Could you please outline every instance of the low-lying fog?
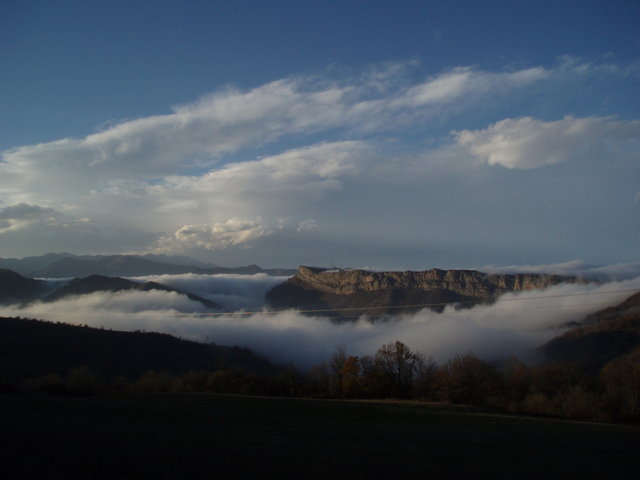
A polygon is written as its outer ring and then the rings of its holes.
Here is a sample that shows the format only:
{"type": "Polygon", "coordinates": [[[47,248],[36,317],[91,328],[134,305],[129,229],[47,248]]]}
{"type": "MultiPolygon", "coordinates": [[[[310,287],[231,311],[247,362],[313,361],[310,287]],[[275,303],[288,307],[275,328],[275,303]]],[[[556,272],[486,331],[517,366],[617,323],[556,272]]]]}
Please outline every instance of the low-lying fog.
{"type": "Polygon", "coordinates": [[[306,316],[295,310],[274,312],[262,311],[264,293],[287,278],[263,275],[200,275],[188,274],[140,277],[135,280],[157,282],[210,299],[224,306],[226,313],[216,314],[207,313],[201,304],[175,292],[143,291],[102,292],[64,299],[54,303],[37,303],[24,307],[0,307],[0,316],[20,316],[129,331],[138,330],[163,332],[191,340],[247,347],[279,364],[292,363],[300,368],[309,367],[327,359],[339,345],[344,346],[349,354],[360,355],[373,354],[383,344],[398,340],[438,361],[443,361],[457,354],[472,351],[488,360],[513,354],[526,356],[529,351],[561,332],[567,322],[579,320],[588,314],[622,301],[640,288],[640,276],[603,283],[564,284],[542,290],[505,294],[493,304],[458,310],[448,306],[442,314],[426,309],[413,314],[397,315],[387,321],[369,322],[365,317],[355,322],[337,324],[326,318],[306,316]]]}

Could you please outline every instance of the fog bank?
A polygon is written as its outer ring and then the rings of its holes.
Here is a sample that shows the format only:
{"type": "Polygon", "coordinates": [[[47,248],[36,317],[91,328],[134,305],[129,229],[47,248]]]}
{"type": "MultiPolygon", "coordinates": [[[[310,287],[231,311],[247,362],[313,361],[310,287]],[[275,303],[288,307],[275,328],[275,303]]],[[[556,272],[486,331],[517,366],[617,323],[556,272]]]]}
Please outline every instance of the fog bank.
{"type": "MultiPolygon", "coordinates": [[[[512,355],[523,355],[563,331],[567,322],[576,321],[602,308],[619,303],[640,288],[640,277],[630,280],[600,284],[562,284],[547,289],[505,294],[492,305],[478,305],[469,309],[457,310],[450,306],[441,313],[425,310],[412,314],[394,316],[385,321],[371,322],[364,317],[355,322],[338,324],[326,318],[306,316],[295,310],[274,312],[266,311],[250,314],[217,314],[201,313],[202,305],[174,292],[146,291],[101,292],[45,304],[37,303],[24,308],[6,307],[0,309],[0,315],[28,317],[128,331],[139,330],[162,332],[193,340],[246,347],[280,364],[292,364],[304,369],[327,359],[338,345],[343,345],[349,354],[360,355],[373,354],[383,344],[397,340],[441,362],[457,354],[472,351],[485,358],[490,359],[512,355]]],[[[256,299],[266,286],[275,279],[255,276],[236,291],[230,288],[225,294],[229,298],[256,299]]],[[[229,286],[241,281],[233,278],[216,279],[176,276],[168,280],[177,288],[201,283],[203,293],[215,282],[229,286]]]]}

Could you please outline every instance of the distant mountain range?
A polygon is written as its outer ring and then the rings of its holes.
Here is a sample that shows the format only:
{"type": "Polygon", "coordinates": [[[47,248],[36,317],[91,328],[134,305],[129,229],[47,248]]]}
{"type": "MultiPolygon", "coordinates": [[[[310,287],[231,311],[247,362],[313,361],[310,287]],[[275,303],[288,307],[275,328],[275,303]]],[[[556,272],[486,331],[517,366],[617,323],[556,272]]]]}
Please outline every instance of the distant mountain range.
{"type": "Polygon", "coordinates": [[[190,299],[199,303],[207,309],[212,310],[218,310],[220,305],[199,296],[168,287],[155,282],[149,282],[141,283],[117,277],[108,277],[97,275],[91,275],[87,277],[74,279],[67,283],[61,283],[59,287],[52,289],[47,282],[23,277],[17,273],[6,269],[0,269],[0,305],[25,304],[38,300],[45,302],[54,302],[70,296],[84,295],[99,292],[115,292],[128,290],[137,291],[145,291],[156,290],[174,292],[185,295],[190,299]]]}
{"type": "Polygon", "coordinates": [[[188,257],[146,254],[147,255],[112,255],[80,256],[68,253],[49,253],[41,256],[27,257],[19,259],[11,258],[0,258],[0,268],[14,271],[25,277],[40,278],[72,278],[99,275],[117,277],[127,277],[153,275],[194,273],[209,274],[252,274],[261,273],[280,276],[294,275],[295,269],[263,269],[256,265],[250,265],[233,268],[210,265],[188,257]]]}
{"type": "Polygon", "coordinates": [[[542,274],[487,274],[472,270],[445,270],[435,269],[423,271],[388,272],[375,272],[360,270],[333,270],[301,266],[293,277],[269,291],[266,298],[270,306],[277,309],[292,308],[303,310],[313,310],[315,315],[325,313],[342,319],[356,319],[363,314],[375,317],[387,314],[414,311],[427,307],[441,312],[447,304],[457,303],[461,306],[472,306],[478,303],[493,301],[498,295],[508,292],[544,288],[564,282],[578,282],[576,277],[542,274]]]}

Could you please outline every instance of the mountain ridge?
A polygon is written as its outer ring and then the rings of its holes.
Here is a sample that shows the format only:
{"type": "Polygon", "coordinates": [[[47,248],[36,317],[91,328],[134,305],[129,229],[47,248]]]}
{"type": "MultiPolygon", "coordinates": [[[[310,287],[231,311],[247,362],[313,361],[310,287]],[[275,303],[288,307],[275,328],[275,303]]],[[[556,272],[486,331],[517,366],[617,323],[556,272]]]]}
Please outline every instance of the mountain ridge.
{"type": "Polygon", "coordinates": [[[175,292],[186,296],[191,300],[200,303],[208,309],[219,309],[220,305],[197,295],[179,290],[154,282],[148,282],[140,283],[118,277],[109,277],[98,275],[92,275],[87,277],[74,279],[67,284],[42,298],[42,302],[54,302],[70,296],[83,295],[99,292],[117,292],[130,290],[135,291],[146,291],[157,290],[169,292],[175,292]]]}
{"type": "Polygon", "coordinates": [[[414,311],[426,305],[437,311],[443,311],[444,304],[489,302],[499,295],[508,292],[544,288],[566,282],[576,282],[581,281],[575,277],[546,274],[488,274],[473,270],[447,270],[433,269],[421,271],[387,272],[375,272],[363,270],[342,270],[300,266],[294,277],[275,287],[267,293],[267,301],[273,308],[324,309],[339,309],[338,315],[343,317],[363,314],[382,314],[391,312],[414,311]]]}

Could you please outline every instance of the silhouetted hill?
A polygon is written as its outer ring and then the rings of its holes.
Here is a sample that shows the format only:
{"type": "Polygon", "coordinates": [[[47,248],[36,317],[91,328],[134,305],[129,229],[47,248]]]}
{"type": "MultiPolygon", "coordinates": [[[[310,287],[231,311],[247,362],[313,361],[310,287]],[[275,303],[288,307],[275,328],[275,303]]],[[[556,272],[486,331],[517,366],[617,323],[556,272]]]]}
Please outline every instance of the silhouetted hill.
{"type": "Polygon", "coordinates": [[[123,376],[133,380],[148,370],[164,371],[178,375],[191,371],[206,370],[211,371],[223,368],[236,368],[252,372],[268,373],[278,370],[271,363],[242,348],[203,344],[179,339],[168,334],[114,331],[33,320],[0,317],[0,382],[15,382],[52,373],[63,375],[80,366],[87,365],[94,373],[107,378],[123,376]]]}
{"type": "Polygon", "coordinates": [[[575,278],[555,275],[533,274],[498,275],[469,270],[439,270],[392,272],[372,272],[361,270],[330,270],[300,266],[294,277],[268,291],[266,299],[273,308],[296,308],[304,310],[335,309],[330,315],[354,318],[366,313],[371,316],[408,311],[414,311],[426,305],[437,311],[442,311],[447,303],[473,304],[490,301],[502,293],[547,287],[564,282],[575,282],[575,278]]]}
{"type": "Polygon", "coordinates": [[[36,299],[46,291],[45,283],[40,281],[26,278],[13,271],[5,269],[0,269],[0,304],[6,304],[25,303],[36,299]]]}
{"type": "Polygon", "coordinates": [[[44,297],[42,300],[46,302],[53,302],[71,296],[89,294],[102,291],[114,292],[126,290],[135,290],[144,291],[157,290],[180,293],[185,295],[192,300],[201,303],[207,308],[216,309],[221,308],[218,304],[196,295],[171,288],[155,282],[138,283],[133,281],[117,277],[108,277],[97,275],[93,275],[83,278],[75,279],[63,287],[44,297]]]}
{"type": "Polygon", "coordinates": [[[592,371],[598,370],[608,362],[631,353],[640,346],[640,292],[633,295],[618,305],[606,308],[585,318],[581,325],[566,332],[562,335],[553,339],[543,346],[541,350],[549,361],[576,364],[592,371]]]}

